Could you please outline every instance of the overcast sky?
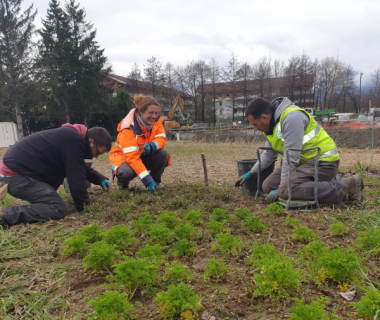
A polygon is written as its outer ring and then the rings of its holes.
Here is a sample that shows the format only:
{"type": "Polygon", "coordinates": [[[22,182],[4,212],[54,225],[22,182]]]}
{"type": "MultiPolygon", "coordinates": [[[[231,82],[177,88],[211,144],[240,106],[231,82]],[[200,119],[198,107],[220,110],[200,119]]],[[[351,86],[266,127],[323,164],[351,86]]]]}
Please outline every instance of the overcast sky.
{"type": "MultiPolygon", "coordinates": [[[[172,62],[175,66],[184,65],[189,61],[201,58],[206,59],[215,58],[224,67],[233,51],[240,61],[247,61],[252,64],[261,57],[270,54],[273,59],[279,59],[285,62],[293,55],[300,55],[304,50],[311,58],[338,57],[344,62],[351,64],[356,71],[364,73],[362,83],[369,84],[373,70],[380,65],[380,0],[287,0],[238,0],[232,1],[200,0],[142,0],[106,1],[83,0],[78,1],[87,13],[87,21],[91,21],[97,30],[97,40],[113,66],[113,73],[123,76],[128,74],[132,64],[136,62],[142,67],[148,58],[154,56],[163,63],[172,62]]],[[[28,7],[32,2],[38,10],[36,22],[37,27],[41,26],[41,18],[45,19],[48,6],[48,0],[24,0],[23,7],[28,7]]],[[[65,2],[61,1],[62,7],[65,2]]]]}

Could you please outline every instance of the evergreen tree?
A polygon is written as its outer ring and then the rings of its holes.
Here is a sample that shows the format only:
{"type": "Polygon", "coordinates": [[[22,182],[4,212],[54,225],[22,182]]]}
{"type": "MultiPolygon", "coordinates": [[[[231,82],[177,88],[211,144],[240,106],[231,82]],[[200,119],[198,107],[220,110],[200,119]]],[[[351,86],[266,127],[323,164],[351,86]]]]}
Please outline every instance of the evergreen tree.
{"type": "Polygon", "coordinates": [[[22,0],[0,0],[0,82],[2,89],[0,93],[1,97],[2,103],[9,107],[10,111],[15,112],[19,139],[22,139],[24,135],[23,130],[23,124],[22,107],[26,99],[33,72],[32,67],[32,37],[34,30],[34,19],[37,11],[33,11],[33,4],[21,14],[21,6],[22,0]]]}

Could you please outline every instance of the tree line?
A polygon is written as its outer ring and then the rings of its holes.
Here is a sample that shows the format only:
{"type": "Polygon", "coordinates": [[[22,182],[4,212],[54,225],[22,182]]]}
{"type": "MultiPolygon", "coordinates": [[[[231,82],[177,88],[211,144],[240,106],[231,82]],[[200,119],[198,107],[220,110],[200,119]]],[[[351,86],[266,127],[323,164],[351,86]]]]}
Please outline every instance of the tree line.
{"type": "MultiPolygon", "coordinates": [[[[113,94],[113,89],[103,85],[103,81],[112,71],[110,63],[96,40],[96,31],[91,23],[86,20],[86,12],[74,0],[70,0],[63,6],[56,0],[50,0],[46,16],[42,21],[42,28],[36,31],[34,23],[37,11],[31,6],[22,12],[21,7],[22,0],[0,0],[0,121],[16,121],[20,139],[25,134],[58,126],[65,122],[80,123],[90,126],[103,126],[115,135],[116,126],[132,106],[130,95],[123,90],[113,94]]],[[[244,108],[251,98],[252,90],[258,95],[270,99],[277,93],[288,96],[291,100],[298,99],[298,104],[302,107],[306,105],[309,92],[314,92],[312,104],[317,108],[359,113],[368,109],[368,100],[372,101],[373,106],[380,107],[380,67],[372,73],[372,86],[364,90],[357,81],[358,73],[350,64],[341,61],[339,57],[328,57],[313,60],[306,52],[284,61],[273,59],[269,54],[253,62],[240,60],[234,52],[224,67],[215,58],[192,60],[182,66],[175,66],[169,62],[165,64],[153,56],[141,67],[135,62],[127,76],[136,84],[137,93],[139,81],[149,82],[152,96],[158,95],[160,86],[165,86],[169,92],[169,107],[173,103],[178,91],[187,97],[185,104],[190,102],[194,111],[194,121],[215,123],[218,83],[228,82],[228,88],[233,110],[239,102],[244,108]],[[243,92],[237,103],[236,91],[243,92]]]]}

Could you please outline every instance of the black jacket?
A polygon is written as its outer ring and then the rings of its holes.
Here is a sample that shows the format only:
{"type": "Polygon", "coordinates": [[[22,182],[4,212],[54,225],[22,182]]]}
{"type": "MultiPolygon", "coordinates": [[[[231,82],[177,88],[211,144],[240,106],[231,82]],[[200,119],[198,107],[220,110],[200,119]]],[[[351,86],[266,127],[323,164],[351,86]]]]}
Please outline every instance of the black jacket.
{"type": "Polygon", "coordinates": [[[85,163],[84,159],[92,159],[92,154],[91,149],[87,134],[84,138],[78,131],[70,127],[61,128],[42,131],[31,135],[23,139],[10,148],[6,153],[3,159],[3,163],[10,169],[22,176],[26,176],[47,183],[57,190],[62,183],[64,178],[67,177],[75,207],[79,211],[83,211],[84,204],[87,204],[89,199],[86,187],[86,179],[94,184],[100,185],[106,177],[91,168],[91,166],[85,163]]]}

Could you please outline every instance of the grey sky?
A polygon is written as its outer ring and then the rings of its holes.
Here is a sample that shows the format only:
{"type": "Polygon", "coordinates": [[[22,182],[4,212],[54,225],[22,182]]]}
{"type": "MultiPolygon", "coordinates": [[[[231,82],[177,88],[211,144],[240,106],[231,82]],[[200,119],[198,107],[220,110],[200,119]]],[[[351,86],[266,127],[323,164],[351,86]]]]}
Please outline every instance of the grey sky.
{"type": "MultiPolygon", "coordinates": [[[[351,64],[356,71],[363,72],[363,83],[370,83],[370,75],[380,64],[380,30],[379,26],[380,8],[380,0],[320,0],[316,1],[306,0],[248,0],[222,1],[218,0],[198,1],[167,0],[121,1],[112,0],[104,1],[83,0],[78,1],[87,13],[87,20],[92,22],[97,30],[97,39],[112,64],[114,74],[126,76],[135,62],[142,66],[150,56],[154,56],[163,63],[172,62],[175,66],[184,65],[189,61],[200,58],[207,59],[214,57],[224,67],[233,52],[237,54],[239,61],[247,61],[252,64],[265,55],[271,54],[272,59],[279,59],[285,62],[293,55],[299,55],[304,51],[312,58],[323,58],[327,56],[339,57],[343,62],[351,64]]],[[[41,26],[40,19],[46,17],[48,0],[34,0],[34,6],[38,9],[37,26],[41,26]]],[[[23,7],[30,5],[32,1],[24,0],[23,7]]]]}

